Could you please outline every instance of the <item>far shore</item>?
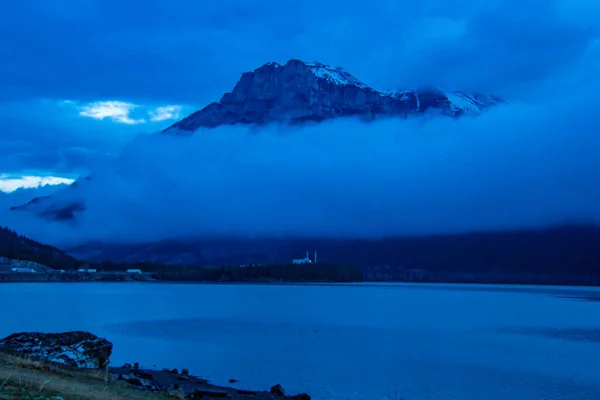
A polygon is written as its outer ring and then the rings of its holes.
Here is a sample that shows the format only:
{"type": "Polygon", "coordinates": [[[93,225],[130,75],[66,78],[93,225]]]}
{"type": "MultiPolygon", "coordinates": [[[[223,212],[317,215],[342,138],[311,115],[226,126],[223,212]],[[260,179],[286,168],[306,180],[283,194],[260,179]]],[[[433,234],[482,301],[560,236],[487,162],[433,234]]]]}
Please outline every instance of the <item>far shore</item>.
{"type": "MultiPolygon", "coordinates": [[[[151,273],[145,273],[143,279],[130,278],[126,279],[93,279],[88,276],[84,276],[79,280],[74,279],[66,280],[52,280],[42,279],[46,275],[56,275],[55,273],[49,274],[37,273],[35,278],[22,274],[17,280],[13,274],[13,280],[2,280],[6,273],[0,273],[0,284],[41,283],[68,284],[105,283],[126,283],[192,285],[242,285],[247,286],[251,285],[260,286],[314,286],[357,287],[393,287],[409,289],[455,290],[478,291],[513,292],[548,294],[559,297],[592,301],[600,301],[600,287],[589,285],[565,285],[494,283],[460,282],[416,282],[394,281],[370,281],[348,282],[318,281],[290,281],[268,280],[228,281],[203,281],[181,280],[161,280],[150,278],[151,273]]],[[[99,276],[102,276],[102,272],[98,272],[99,276]]],[[[113,272],[106,274],[113,276],[113,272]]]]}

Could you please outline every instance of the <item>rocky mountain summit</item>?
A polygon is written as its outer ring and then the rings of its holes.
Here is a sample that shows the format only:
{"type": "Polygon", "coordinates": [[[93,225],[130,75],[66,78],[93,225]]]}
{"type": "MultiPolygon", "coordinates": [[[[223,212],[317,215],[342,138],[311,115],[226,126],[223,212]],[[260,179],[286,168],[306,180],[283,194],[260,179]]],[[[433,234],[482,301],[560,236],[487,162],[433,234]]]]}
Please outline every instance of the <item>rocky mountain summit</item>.
{"type": "Polygon", "coordinates": [[[163,132],[174,133],[178,130],[191,132],[199,128],[211,128],[222,125],[247,124],[266,124],[274,122],[285,122],[293,124],[309,122],[319,122],[329,119],[341,117],[358,117],[366,121],[386,117],[404,117],[428,113],[457,117],[465,115],[476,115],[486,108],[505,102],[496,96],[431,89],[382,92],[369,87],[341,67],[336,68],[320,63],[309,63],[298,60],[290,60],[284,65],[273,62],[267,63],[251,72],[244,73],[231,92],[225,93],[219,101],[212,103],[171,126],[163,132]]]}

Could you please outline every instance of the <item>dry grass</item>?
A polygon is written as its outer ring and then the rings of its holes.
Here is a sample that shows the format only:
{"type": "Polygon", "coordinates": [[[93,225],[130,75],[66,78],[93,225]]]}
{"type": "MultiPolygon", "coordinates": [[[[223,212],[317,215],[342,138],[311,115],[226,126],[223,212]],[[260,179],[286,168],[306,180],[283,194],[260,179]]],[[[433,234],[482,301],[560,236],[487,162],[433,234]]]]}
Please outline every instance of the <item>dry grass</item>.
{"type": "Polygon", "coordinates": [[[0,352],[0,400],[17,399],[52,399],[54,395],[66,400],[111,400],[116,399],[147,400],[172,399],[175,397],[164,395],[147,393],[127,386],[124,382],[115,380],[107,371],[83,371],[71,368],[66,368],[13,355],[0,352]]]}

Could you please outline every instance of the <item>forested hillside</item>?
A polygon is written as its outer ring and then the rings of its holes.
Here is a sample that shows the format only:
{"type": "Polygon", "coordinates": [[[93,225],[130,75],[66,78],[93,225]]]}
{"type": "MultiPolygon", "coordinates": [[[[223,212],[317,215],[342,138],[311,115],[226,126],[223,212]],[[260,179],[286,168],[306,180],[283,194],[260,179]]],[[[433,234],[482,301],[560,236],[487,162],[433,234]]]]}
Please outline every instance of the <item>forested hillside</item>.
{"type": "Polygon", "coordinates": [[[362,240],[343,239],[261,239],[251,240],[168,242],[133,245],[108,246],[105,252],[93,247],[71,253],[75,258],[58,249],[31,240],[5,228],[0,228],[0,257],[32,261],[57,269],[74,269],[86,262],[99,271],[123,271],[127,269],[137,269],[154,274],[158,280],[221,281],[336,281],[343,282],[362,281],[478,282],[483,283],[557,284],[570,285],[600,285],[600,227],[593,225],[565,226],[551,228],[463,234],[362,240]],[[306,249],[319,249],[319,264],[290,265],[292,258],[303,254],[306,249]],[[95,258],[86,258],[82,253],[95,254],[95,258]],[[240,267],[240,265],[255,265],[255,267],[240,267]]]}
{"type": "Polygon", "coordinates": [[[166,265],[158,263],[141,262],[137,263],[121,263],[103,262],[92,264],[98,269],[104,271],[122,271],[128,269],[139,269],[145,272],[152,272],[155,278],[162,281],[191,281],[214,282],[359,282],[363,281],[363,274],[360,268],[354,266],[331,263],[305,264],[282,264],[210,267],[174,265],[166,265]]]}
{"type": "Polygon", "coordinates": [[[54,247],[37,242],[24,236],[20,235],[8,228],[0,226],[0,257],[4,257],[19,260],[33,261],[52,268],[61,269],[73,269],[83,263],[54,247]]]}

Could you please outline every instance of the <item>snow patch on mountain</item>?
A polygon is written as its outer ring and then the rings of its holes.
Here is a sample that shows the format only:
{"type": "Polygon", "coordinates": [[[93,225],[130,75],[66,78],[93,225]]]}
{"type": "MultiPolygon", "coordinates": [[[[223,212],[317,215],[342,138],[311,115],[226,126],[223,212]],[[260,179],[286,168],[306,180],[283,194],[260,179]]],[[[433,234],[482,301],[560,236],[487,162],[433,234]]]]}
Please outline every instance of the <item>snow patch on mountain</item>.
{"type": "Polygon", "coordinates": [[[334,68],[328,65],[316,62],[313,63],[305,63],[306,66],[310,68],[312,73],[318,78],[322,79],[339,86],[355,86],[362,89],[370,88],[368,86],[356,78],[344,69],[340,67],[334,68]]]}
{"type": "Polygon", "coordinates": [[[455,91],[453,92],[449,92],[445,91],[444,94],[448,99],[450,103],[450,108],[454,111],[462,111],[468,114],[478,114],[481,110],[481,104],[476,101],[467,95],[463,93],[455,91]]]}

